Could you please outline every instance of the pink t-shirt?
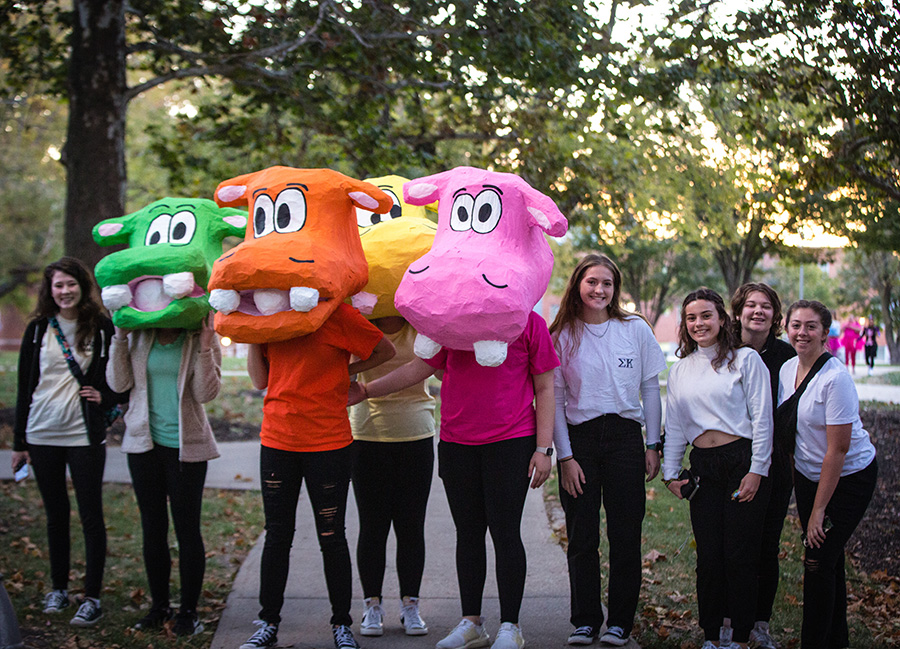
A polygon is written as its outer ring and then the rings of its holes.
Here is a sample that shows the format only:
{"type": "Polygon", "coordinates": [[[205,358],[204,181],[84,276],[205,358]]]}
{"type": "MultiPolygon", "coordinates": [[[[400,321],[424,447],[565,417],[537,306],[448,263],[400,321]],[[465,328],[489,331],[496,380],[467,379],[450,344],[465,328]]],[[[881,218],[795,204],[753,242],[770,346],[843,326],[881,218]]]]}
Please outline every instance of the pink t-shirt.
{"type": "Polygon", "coordinates": [[[442,441],[472,445],[481,445],[536,434],[536,422],[532,376],[556,369],[560,365],[545,322],[536,312],[531,312],[525,330],[508,348],[507,359],[498,367],[483,367],[476,362],[474,352],[442,348],[438,354],[425,362],[436,369],[445,370],[441,390],[441,410],[440,437],[442,441]]]}

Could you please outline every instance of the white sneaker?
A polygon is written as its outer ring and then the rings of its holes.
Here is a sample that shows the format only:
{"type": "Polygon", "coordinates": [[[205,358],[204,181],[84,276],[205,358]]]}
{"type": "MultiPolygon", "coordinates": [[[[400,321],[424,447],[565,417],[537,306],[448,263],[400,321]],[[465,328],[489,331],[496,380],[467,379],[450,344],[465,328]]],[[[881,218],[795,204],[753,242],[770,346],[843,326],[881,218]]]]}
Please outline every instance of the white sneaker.
{"type": "Polygon", "coordinates": [[[275,646],[277,643],[277,637],[278,625],[268,623],[262,620],[257,620],[253,623],[258,627],[255,633],[244,643],[238,649],[262,649],[275,646]]]}
{"type": "Polygon", "coordinates": [[[464,617],[450,634],[436,644],[436,649],[475,649],[489,646],[490,640],[490,636],[484,629],[482,625],[477,625],[464,617]]]}
{"type": "Polygon", "coordinates": [[[376,597],[364,599],[365,608],[362,620],[360,624],[360,634],[364,636],[382,636],[384,631],[383,626],[384,612],[380,603],[380,599],[376,597]]]}
{"type": "Polygon", "coordinates": [[[513,623],[503,622],[498,630],[496,639],[491,648],[492,649],[523,649],[525,642],[520,627],[513,623]]]}
{"type": "Polygon", "coordinates": [[[757,649],[777,649],[777,644],[771,636],[768,622],[757,621],[750,633],[749,644],[757,649]]]}
{"type": "Polygon", "coordinates": [[[401,604],[401,612],[400,619],[405,628],[406,635],[415,636],[428,634],[428,629],[424,621],[420,616],[418,603],[420,599],[412,597],[406,599],[407,603],[401,604]]]}
{"type": "Polygon", "coordinates": [[[701,648],[702,649],[719,649],[719,647],[712,641],[708,640],[706,641],[705,641],[701,648]]]}
{"type": "Polygon", "coordinates": [[[628,643],[629,635],[622,627],[616,626],[610,626],[607,630],[600,638],[600,643],[616,646],[623,646],[628,643]]]}

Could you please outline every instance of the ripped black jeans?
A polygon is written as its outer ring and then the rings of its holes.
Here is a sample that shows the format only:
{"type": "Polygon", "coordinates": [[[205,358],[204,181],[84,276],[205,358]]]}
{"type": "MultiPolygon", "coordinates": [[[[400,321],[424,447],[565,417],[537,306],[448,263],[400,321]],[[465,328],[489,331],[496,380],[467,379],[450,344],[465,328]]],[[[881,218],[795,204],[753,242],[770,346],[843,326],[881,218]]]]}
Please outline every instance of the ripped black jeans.
{"type": "Polygon", "coordinates": [[[351,445],[338,450],[317,452],[289,452],[261,446],[260,470],[266,534],[261,561],[261,573],[259,597],[261,608],[258,618],[272,624],[279,624],[289,570],[290,554],[296,526],[296,512],[301,484],[305,480],[315,520],[318,541],[323,558],[326,583],[332,610],[331,625],[351,625],[352,576],[350,555],[345,532],[345,517],[351,470],[351,445]]]}
{"type": "MultiPolygon", "coordinates": [[[[873,496],[878,475],[877,462],[874,458],[865,469],[840,478],[824,512],[834,525],[826,534],[825,542],[818,548],[806,548],[804,558],[804,583],[803,620],[801,634],[801,648],[806,649],[837,649],[849,646],[849,634],[847,618],[847,591],[844,562],[846,544],[861,521],[873,496]]],[[[819,483],[810,480],[795,470],[794,475],[796,502],[801,525],[805,533],[813,507],[819,483]]]]}

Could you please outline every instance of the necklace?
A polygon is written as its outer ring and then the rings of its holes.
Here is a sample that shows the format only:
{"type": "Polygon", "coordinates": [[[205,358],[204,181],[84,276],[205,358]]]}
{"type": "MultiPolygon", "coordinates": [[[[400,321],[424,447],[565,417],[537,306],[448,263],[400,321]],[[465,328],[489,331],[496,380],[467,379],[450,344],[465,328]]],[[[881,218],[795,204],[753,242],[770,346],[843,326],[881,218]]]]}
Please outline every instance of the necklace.
{"type": "Polygon", "coordinates": [[[602,339],[608,332],[610,327],[610,323],[613,318],[609,318],[606,322],[606,326],[603,331],[603,332],[599,334],[594,332],[591,328],[590,323],[584,323],[584,329],[589,333],[598,339],[602,339]]]}

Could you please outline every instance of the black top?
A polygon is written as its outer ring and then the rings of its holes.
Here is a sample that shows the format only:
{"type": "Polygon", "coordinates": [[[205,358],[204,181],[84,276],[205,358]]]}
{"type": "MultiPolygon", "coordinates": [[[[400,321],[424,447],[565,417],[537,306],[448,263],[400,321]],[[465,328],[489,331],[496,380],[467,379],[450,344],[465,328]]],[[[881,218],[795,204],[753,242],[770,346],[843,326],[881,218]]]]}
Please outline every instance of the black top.
{"type": "MultiPolygon", "coordinates": [[[[82,411],[91,445],[101,444],[105,439],[106,430],[105,413],[116,404],[127,401],[127,393],[121,395],[112,391],[106,383],[106,368],[110,343],[114,332],[112,322],[107,318],[103,318],[101,325],[95,333],[93,341],[93,352],[90,364],[84,374],[86,383],[101,392],[101,404],[95,404],[82,397],[81,402],[82,411]]],[[[27,326],[20,349],[18,369],[18,385],[14,431],[14,451],[27,451],[26,431],[33,393],[37,386],[40,378],[40,357],[41,345],[49,323],[47,319],[32,320],[27,326]]]]}
{"type": "Polygon", "coordinates": [[[780,369],[785,362],[797,355],[795,351],[790,344],[777,338],[770,332],[768,337],[760,354],[761,357],[768,369],[770,374],[771,385],[773,404],[773,412],[778,406],[778,394],[780,369]]]}

